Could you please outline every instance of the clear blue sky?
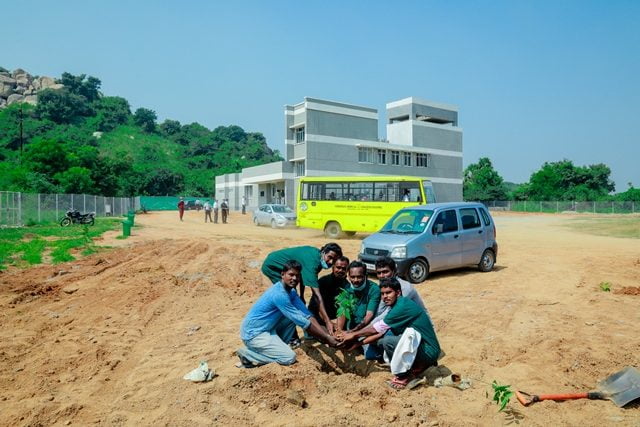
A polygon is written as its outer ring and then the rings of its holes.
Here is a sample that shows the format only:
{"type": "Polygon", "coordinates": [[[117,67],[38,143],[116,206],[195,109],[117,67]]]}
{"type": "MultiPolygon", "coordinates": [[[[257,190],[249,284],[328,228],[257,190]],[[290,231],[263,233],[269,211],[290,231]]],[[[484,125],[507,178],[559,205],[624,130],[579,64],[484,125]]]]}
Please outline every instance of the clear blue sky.
{"type": "MultiPolygon", "coordinates": [[[[127,97],[133,108],[144,107],[156,110],[160,120],[176,119],[184,124],[196,121],[208,127],[236,124],[248,131],[262,131],[271,147],[284,150],[283,105],[299,103],[305,95],[378,108],[383,122],[386,103],[410,96],[457,105],[463,134],[464,166],[488,156],[506,181],[523,182],[546,161],[572,160],[577,166],[603,162],[611,167],[617,191],[625,191],[629,182],[640,188],[640,0],[587,1],[417,1],[413,2],[361,1],[286,2],[278,1],[21,1],[2,4],[0,35],[0,65],[10,69],[20,67],[33,74],[59,77],[63,71],[100,77],[104,94],[127,97]]],[[[386,133],[381,124],[380,137],[386,133]]]]}

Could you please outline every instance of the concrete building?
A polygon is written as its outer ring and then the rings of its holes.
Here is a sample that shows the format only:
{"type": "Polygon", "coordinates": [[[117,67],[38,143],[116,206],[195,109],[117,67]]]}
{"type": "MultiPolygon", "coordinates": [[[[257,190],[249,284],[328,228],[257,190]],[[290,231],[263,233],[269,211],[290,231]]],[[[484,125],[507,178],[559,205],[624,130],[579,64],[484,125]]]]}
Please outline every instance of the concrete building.
{"type": "Polygon", "coordinates": [[[252,209],[264,203],[285,203],[294,209],[299,178],[303,176],[346,176],[401,175],[423,177],[432,181],[438,201],[462,201],[462,129],[458,127],[458,112],[456,107],[427,101],[412,97],[393,102],[387,104],[387,140],[378,137],[379,112],[372,108],[306,97],[302,103],[285,106],[285,160],[243,169],[242,172],[215,177],[216,199],[228,198],[232,209],[239,209],[242,195],[246,196],[248,208],[252,209]]]}

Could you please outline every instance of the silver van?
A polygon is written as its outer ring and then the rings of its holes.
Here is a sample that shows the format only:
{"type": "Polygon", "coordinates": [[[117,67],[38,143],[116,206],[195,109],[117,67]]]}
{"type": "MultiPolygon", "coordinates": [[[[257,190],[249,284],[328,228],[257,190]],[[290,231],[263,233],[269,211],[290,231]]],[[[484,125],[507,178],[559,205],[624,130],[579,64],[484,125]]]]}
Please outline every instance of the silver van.
{"type": "Polygon", "coordinates": [[[399,275],[414,283],[419,283],[425,280],[430,272],[451,269],[475,264],[480,271],[487,272],[492,270],[497,259],[498,247],[496,240],[496,228],[494,222],[485,206],[479,203],[460,202],[456,203],[438,203],[409,207],[399,210],[379,231],[363,240],[358,259],[365,263],[369,271],[375,270],[375,260],[388,255],[396,261],[399,275]]]}

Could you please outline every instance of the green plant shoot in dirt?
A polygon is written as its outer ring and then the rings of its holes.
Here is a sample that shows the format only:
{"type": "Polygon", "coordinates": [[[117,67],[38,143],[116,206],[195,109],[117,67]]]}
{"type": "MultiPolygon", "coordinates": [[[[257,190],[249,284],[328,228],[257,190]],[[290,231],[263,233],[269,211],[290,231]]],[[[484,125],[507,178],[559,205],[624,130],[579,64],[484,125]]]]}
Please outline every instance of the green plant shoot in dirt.
{"type": "Polygon", "coordinates": [[[337,310],[337,316],[344,316],[347,320],[351,320],[351,317],[354,313],[357,302],[357,300],[354,294],[345,289],[341,289],[340,293],[336,298],[335,303],[337,310]]]}
{"type": "Polygon", "coordinates": [[[511,398],[514,394],[510,389],[510,385],[500,385],[494,380],[492,384],[492,387],[494,391],[493,399],[499,407],[499,412],[503,411],[509,402],[511,398]]]}
{"type": "Polygon", "coordinates": [[[611,283],[609,282],[601,282],[599,285],[600,289],[604,292],[610,292],[611,290],[611,283]]]}

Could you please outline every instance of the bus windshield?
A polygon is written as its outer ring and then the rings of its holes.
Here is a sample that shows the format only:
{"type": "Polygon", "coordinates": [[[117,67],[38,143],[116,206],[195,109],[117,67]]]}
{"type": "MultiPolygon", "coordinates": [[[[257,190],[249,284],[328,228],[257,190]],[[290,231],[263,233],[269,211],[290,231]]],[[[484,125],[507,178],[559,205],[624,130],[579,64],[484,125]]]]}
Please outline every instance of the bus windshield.
{"type": "Polygon", "coordinates": [[[404,209],[397,212],[383,227],[380,231],[381,233],[404,234],[417,234],[422,233],[425,229],[429,220],[433,214],[433,210],[411,209],[404,209]]]}

